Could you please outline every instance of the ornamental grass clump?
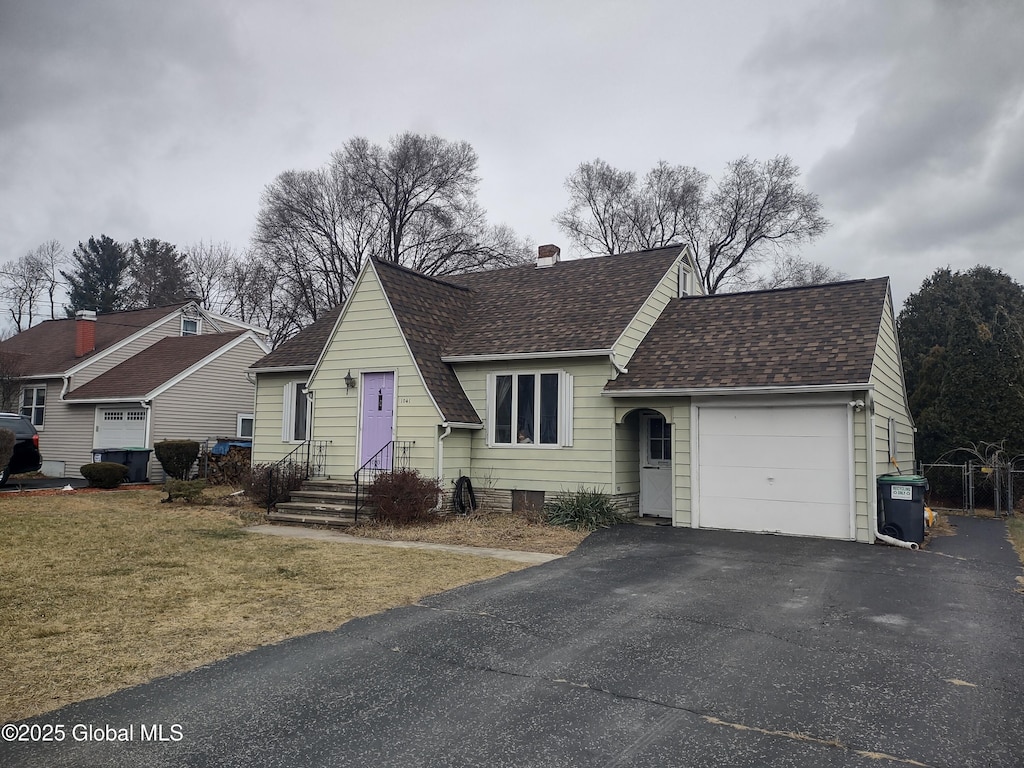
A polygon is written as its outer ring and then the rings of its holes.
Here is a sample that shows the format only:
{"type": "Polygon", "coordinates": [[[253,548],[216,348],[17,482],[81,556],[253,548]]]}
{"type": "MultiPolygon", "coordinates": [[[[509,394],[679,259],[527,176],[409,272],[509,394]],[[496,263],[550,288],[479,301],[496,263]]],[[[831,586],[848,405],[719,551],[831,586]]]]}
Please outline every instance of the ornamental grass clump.
{"type": "Polygon", "coordinates": [[[608,495],[598,490],[580,486],[576,491],[564,491],[557,494],[553,500],[545,503],[543,508],[545,520],[548,524],[561,526],[575,530],[585,530],[590,531],[626,522],[628,518],[616,508],[608,495]]]}

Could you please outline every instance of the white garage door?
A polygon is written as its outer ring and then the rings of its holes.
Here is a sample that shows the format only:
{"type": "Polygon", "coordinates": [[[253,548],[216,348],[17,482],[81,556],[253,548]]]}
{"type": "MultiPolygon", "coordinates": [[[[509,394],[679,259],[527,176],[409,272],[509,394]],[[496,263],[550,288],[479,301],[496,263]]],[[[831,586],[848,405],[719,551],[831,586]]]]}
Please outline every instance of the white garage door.
{"type": "Polygon", "coordinates": [[[137,406],[133,407],[97,407],[94,448],[144,447],[146,442],[146,410],[137,406]]]}
{"type": "Polygon", "coordinates": [[[699,492],[699,527],[847,539],[853,539],[850,490],[851,457],[847,407],[842,406],[702,407],[698,410],[699,492]]]}

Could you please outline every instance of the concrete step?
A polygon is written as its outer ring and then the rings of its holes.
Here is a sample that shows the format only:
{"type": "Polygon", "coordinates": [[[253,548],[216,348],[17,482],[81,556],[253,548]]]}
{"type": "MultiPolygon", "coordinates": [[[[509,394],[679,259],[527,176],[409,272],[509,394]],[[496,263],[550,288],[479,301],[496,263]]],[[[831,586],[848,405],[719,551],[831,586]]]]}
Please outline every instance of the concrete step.
{"type": "Polygon", "coordinates": [[[355,493],[355,487],[352,481],[338,480],[323,478],[314,478],[303,482],[302,490],[307,491],[321,491],[331,493],[355,493]]]}
{"type": "Polygon", "coordinates": [[[354,524],[353,516],[345,516],[321,514],[309,514],[298,512],[283,511],[279,509],[268,513],[267,519],[271,521],[307,525],[349,527],[354,524]]]}
{"type": "Polygon", "coordinates": [[[356,495],[354,491],[331,491],[316,489],[309,489],[303,488],[302,490],[292,491],[290,495],[292,501],[301,501],[313,503],[319,502],[342,505],[355,503],[356,495]]]}

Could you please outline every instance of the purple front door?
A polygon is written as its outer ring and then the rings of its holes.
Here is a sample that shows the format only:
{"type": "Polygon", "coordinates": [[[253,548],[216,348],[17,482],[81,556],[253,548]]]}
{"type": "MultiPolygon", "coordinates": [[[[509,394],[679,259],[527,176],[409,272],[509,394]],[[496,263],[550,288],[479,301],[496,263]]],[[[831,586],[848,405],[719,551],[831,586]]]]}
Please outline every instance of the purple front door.
{"type": "MultiPolygon", "coordinates": [[[[360,466],[364,465],[393,440],[394,372],[363,373],[362,392],[362,425],[360,466]]],[[[380,457],[379,469],[391,469],[391,456],[389,451],[380,457]]]]}

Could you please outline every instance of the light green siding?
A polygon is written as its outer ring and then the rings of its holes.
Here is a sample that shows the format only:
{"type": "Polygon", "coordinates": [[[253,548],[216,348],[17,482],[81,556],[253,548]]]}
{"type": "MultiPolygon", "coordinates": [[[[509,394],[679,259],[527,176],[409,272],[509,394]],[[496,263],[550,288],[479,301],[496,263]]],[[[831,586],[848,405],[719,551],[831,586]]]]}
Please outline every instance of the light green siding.
{"type": "Polygon", "coordinates": [[[504,363],[463,363],[455,367],[456,373],[468,397],[485,422],[485,428],[474,432],[472,438],[472,463],[475,483],[478,476],[489,475],[495,488],[506,490],[528,490],[554,492],[576,488],[582,485],[613,493],[612,453],[615,442],[614,404],[600,394],[607,380],[613,376],[615,370],[606,358],[564,358],[504,363]],[[487,376],[493,373],[536,373],[564,371],[573,377],[573,426],[572,445],[567,447],[544,447],[533,445],[488,446],[487,426],[492,416],[493,405],[487,402],[487,376]]]}
{"type": "Polygon", "coordinates": [[[450,489],[458,478],[464,475],[472,477],[472,444],[473,430],[463,429],[453,429],[449,435],[443,439],[442,453],[443,465],[441,476],[442,486],[446,489],[450,489]]]}
{"type": "Polygon", "coordinates": [[[891,300],[888,292],[881,320],[875,358],[872,368],[871,381],[874,386],[875,420],[875,458],[874,475],[896,470],[890,462],[888,434],[888,422],[889,418],[895,419],[897,440],[896,458],[902,471],[909,472],[914,470],[915,462],[914,426],[906,401],[905,387],[891,300]]]}
{"type": "Polygon", "coordinates": [[[255,418],[253,439],[252,460],[253,464],[270,463],[278,461],[295,449],[296,444],[282,439],[283,419],[283,404],[284,388],[289,382],[298,381],[305,382],[308,378],[308,372],[297,371],[284,373],[261,373],[256,375],[254,414],[255,418]]]}
{"type": "Polygon", "coordinates": [[[689,397],[651,397],[647,398],[616,398],[614,412],[617,426],[616,453],[616,464],[617,486],[624,492],[640,491],[640,439],[639,414],[645,410],[654,410],[662,414],[672,426],[673,518],[674,525],[687,527],[691,525],[691,401],[689,397]]]}
{"type": "Polygon", "coordinates": [[[414,442],[411,467],[432,478],[438,474],[436,454],[441,416],[428,393],[371,264],[362,273],[345,308],[337,331],[329,342],[309,385],[314,394],[312,439],[329,441],[326,473],[333,477],[350,478],[359,467],[359,442],[358,427],[363,373],[395,371],[395,415],[394,440],[414,442]],[[355,389],[347,390],[343,379],[349,370],[358,383],[355,389]]]}
{"type": "Polygon", "coordinates": [[[680,257],[666,273],[655,289],[639,310],[613,347],[616,362],[625,368],[637,348],[666,307],[670,300],[678,296],[680,275],[679,271],[682,267],[682,257],[680,257]]]}

